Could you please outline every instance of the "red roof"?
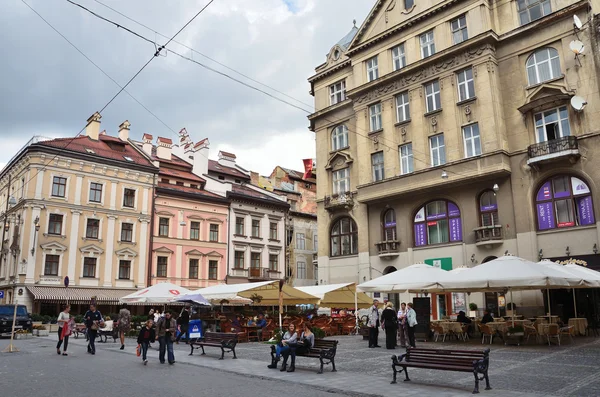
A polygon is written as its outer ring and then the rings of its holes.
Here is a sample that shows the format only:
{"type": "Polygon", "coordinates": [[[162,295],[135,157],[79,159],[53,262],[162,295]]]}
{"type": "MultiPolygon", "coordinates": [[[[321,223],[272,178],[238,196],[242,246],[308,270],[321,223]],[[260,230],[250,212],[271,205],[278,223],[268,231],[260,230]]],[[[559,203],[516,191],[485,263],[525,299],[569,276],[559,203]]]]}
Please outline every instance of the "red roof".
{"type": "Polygon", "coordinates": [[[159,171],[159,175],[166,176],[202,183],[206,182],[203,178],[197,176],[191,172],[178,170],[164,167],[162,163],[159,171]]]}
{"type": "Polygon", "coordinates": [[[160,143],[171,144],[172,144],[172,140],[170,138],[158,137],[157,141],[160,143]]]}
{"type": "Polygon", "coordinates": [[[115,160],[130,164],[132,163],[145,166],[154,166],[151,162],[128,143],[117,138],[106,135],[100,135],[97,141],[93,140],[87,136],[81,136],[74,138],[59,138],[51,140],[39,142],[39,145],[57,148],[73,152],[115,160]]]}
{"type": "Polygon", "coordinates": [[[242,185],[232,184],[232,192],[238,194],[248,196],[254,198],[258,198],[264,200],[272,201],[278,203],[282,205],[287,205],[286,201],[279,200],[271,196],[251,188],[242,185]]]}
{"type": "Polygon", "coordinates": [[[225,199],[224,197],[218,195],[208,191],[200,189],[182,186],[180,186],[159,182],[158,185],[159,188],[167,189],[177,191],[194,194],[201,196],[218,198],[225,199]]]}
{"type": "Polygon", "coordinates": [[[143,139],[144,140],[151,140],[149,141],[153,140],[153,136],[151,134],[145,133],[144,132],[143,139]]]}
{"type": "Polygon", "coordinates": [[[208,139],[209,138],[205,138],[195,144],[194,147],[198,147],[204,144],[208,139]]]}
{"type": "Polygon", "coordinates": [[[235,154],[223,151],[220,151],[220,154],[223,156],[235,159],[236,157],[236,155],[235,154]]]}
{"type": "Polygon", "coordinates": [[[224,166],[220,164],[214,160],[209,160],[208,169],[209,172],[219,173],[236,177],[243,178],[249,181],[250,176],[243,173],[236,168],[224,166]]]}

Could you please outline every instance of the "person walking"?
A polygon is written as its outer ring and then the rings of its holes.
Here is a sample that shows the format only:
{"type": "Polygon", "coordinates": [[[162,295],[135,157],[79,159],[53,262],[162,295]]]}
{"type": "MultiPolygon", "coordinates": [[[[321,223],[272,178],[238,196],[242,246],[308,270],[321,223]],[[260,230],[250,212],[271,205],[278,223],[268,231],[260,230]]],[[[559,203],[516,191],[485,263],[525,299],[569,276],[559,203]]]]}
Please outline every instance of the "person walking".
{"type": "Polygon", "coordinates": [[[96,349],[95,348],[95,341],[99,328],[104,327],[104,320],[100,312],[96,308],[96,304],[90,304],[89,310],[85,313],[84,318],[85,323],[87,330],[88,337],[88,341],[87,352],[95,356],[96,349]]]}
{"type": "Polygon", "coordinates": [[[380,323],[378,307],[379,301],[375,299],[369,313],[367,326],[369,327],[369,348],[379,348],[378,341],[378,336],[380,323]]]}
{"type": "Polygon", "coordinates": [[[168,354],[167,358],[170,365],[174,365],[175,361],[173,347],[173,343],[175,340],[175,335],[177,328],[176,321],[172,317],[170,311],[166,311],[164,317],[159,318],[156,324],[156,332],[159,342],[159,360],[161,364],[165,364],[165,350],[168,354]]]}
{"type": "Polygon", "coordinates": [[[124,350],[125,346],[124,344],[125,340],[125,334],[131,330],[131,313],[127,308],[127,304],[123,302],[122,308],[119,312],[118,319],[118,328],[121,345],[120,350],[124,350]]]}
{"type": "Polygon", "coordinates": [[[406,343],[408,339],[407,326],[407,315],[408,311],[406,307],[406,303],[402,302],[400,310],[398,312],[398,332],[400,335],[400,345],[402,348],[406,348],[406,343]]]}
{"type": "Polygon", "coordinates": [[[417,322],[415,309],[414,311],[413,307],[413,303],[409,301],[408,305],[407,320],[407,329],[408,333],[409,343],[412,348],[416,348],[415,341],[415,327],[418,323],[417,322]]]}
{"type": "Polygon", "coordinates": [[[384,310],[383,311],[381,316],[382,322],[381,327],[385,330],[386,336],[386,349],[395,349],[397,342],[397,315],[394,309],[392,301],[388,301],[384,310]]]}
{"type": "Polygon", "coordinates": [[[62,356],[67,356],[68,343],[70,332],[69,326],[70,318],[70,305],[66,304],[57,319],[58,329],[58,337],[59,339],[56,347],[58,356],[61,354],[61,345],[64,343],[62,356]]]}
{"type": "Polygon", "coordinates": [[[184,336],[187,344],[189,343],[189,339],[188,335],[190,316],[190,305],[186,304],[177,320],[180,332],[176,339],[176,344],[178,344],[182,336],[184,336]]]}
{"type": "Polygon", "coordinates": [[[141,348],[143,365],[147,365],[148,360],[147,359],[147,353],[150,343],[153,343],[155,340],[155,331],[153,327],[153,320],[147,320],[145,324],[141,329],[138,336],[137,341],[141,348]]]}

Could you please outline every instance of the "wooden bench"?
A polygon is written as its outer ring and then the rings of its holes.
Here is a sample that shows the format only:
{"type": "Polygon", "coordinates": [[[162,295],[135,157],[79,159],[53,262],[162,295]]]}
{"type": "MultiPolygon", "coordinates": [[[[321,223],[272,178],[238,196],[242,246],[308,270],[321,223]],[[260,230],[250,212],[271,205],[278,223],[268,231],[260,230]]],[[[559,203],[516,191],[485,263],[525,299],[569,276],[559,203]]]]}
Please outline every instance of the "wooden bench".
{"type": "MultiPolygon", "coordinates": [[[[308,351],[300,352],[296,352],[296,357],[303,357],[316,358],[320,360],[320,369],[317,374],[322,374],[324,365],[332,364],[332,372],[337,372],[335,365],[335,358],[338,342],[337,340],[332,340],[316,339],[313,347],[308,351]]],[[[271,355],[272,365],[276,365],[276,346],[271,344],[271,355]]]]}
{"type": "Polygon", "coordinates": [[[189,355],[193,354],[194,349],[200,347],[202,350],[202,355],[205,355],[204,346],[212,347],[217,347],[221,349],[221,355],[220,360],[222,360],[226,351],[233,353],[233,358],[237,359],[235,348],[238,342],[238,335],[234,333],[207,332],[204,337],[190,342],[191,351],[189,355]]]}
{"type": "Polygon", "coordinates": [[[475,380],[475,387],[472,394],[479,393],[479,381],[485,379],[486,385],[485,390],[491,390],[488,375],[490,348],[483,351],[448,350],[413,348],[408,348],[405,354],[398,357],[396,355],[392,356],[393,379],[392,384],[396,383],[397,373],[405,372],[406,381],[410,381],[407,370],[408,367],[417,368],[473,373],[475,380]],[[396,367],[401,367],[400,371],[396,367]]]}

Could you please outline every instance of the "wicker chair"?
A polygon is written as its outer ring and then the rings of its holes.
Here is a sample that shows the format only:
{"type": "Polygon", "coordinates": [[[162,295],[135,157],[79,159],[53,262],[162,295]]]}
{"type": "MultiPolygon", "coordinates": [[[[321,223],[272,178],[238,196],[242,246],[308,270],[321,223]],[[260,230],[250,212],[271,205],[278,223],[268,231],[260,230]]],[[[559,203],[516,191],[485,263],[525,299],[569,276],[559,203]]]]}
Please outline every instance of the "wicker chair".
{"type": "Polygon", "coordinates": [[[530,337],[533,336],[535,337],[536,341],[536,343],[539,339],[539,334],[536,327],[535,327],[531,325],[525,325],[524,327],[524,331],[526,338],[526,342],[528,342],[530,337]]]}
{"type": "Polygon", "coordinates": [[[565,326],[559,329],[559,333],[560,337],[564,338],[569,337],[571,341],[572,345],[574,342],[573,337],[572,337],[574,326],[565,326]]]}
{"type": "Polygon", "coordinates": [[[550,347],[550,341],[552,338],[557,339],[559,347],[560,345],[560,330],[558,324],[552,323],[554,324],[549,324],[548,327],[546,336],[547,338],[548,344],[550,347]]]}
{"type": "Polygon", "coordinates": [[[480,332],[482,336],[482,344],[486,343],[484,342],[487,336],[490,340],[490,344],[492,344],[494,335],[495,333],[493,329],[485,324],[480,324],[479,326],[480,332]]]}
{"type": "Polygon", "coordinates": [[[432,327],[434,333],[434,337],[435,337],[434,341],[437,342],[440,336],[442,337],[442,342],[444,342],[446,337],[448,335],[444,330],[442,326],[435,324],[432,327]]]}

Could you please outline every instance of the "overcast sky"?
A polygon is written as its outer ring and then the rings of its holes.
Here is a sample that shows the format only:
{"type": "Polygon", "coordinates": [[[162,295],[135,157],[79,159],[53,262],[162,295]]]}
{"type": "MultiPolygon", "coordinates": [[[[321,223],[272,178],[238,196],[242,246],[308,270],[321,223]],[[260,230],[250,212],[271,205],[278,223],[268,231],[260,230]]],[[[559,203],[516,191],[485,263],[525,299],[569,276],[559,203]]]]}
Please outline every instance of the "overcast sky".
{"type": "MultiPolygon", "coordinates": [[[[331,47],[351,29],[354,18],[360,26],[375,0],[216,0],[175,39],[238,71],[305,103],[301,104],[256,84],[175,43],[168,45],[171,49],[270,92],[309,110],[313,103],[307,79],[324,60],[331,47]]],[[[211,158],[216,159],[219,149],[235,153],[241,166],[268,175],[276,164],[302,170],[302,159],[314,157],[314,135],[308,129],[307,114],[172,54],[154,59],[127,89],[137,99],[175,131],[185,127],[195,142],[207,136],[211,143],[211,158]]],[[[87,118],[105,104],[120,89],[48,26],[20,0],[6,0],[0,18],[0,35],[3,39],[0,73],[1,79],[0,133],[2,137],[0,167],[34,135],[53,137],[76,135],[84,126],[87,118]]],[[[117,82],[124,85],[155,52],[154,45],[97,18],[63,0],[25,0],[117,82]]],[[[171,36],[206,4],[209,0],[100,0],[105,4],[163,34],[171,36]]],[[[102,114],[102,127],[110,135],[116,135],[119,123],[127,119],[131,124],[131,138],[140,139],[143,133],[174,138],[174,134],[124,92],[102,114]]],[[[106,8],[95,0],[74,0],[99,14],[115,21],[155,41],[164,43],[165,39],[106,8]]]]}

